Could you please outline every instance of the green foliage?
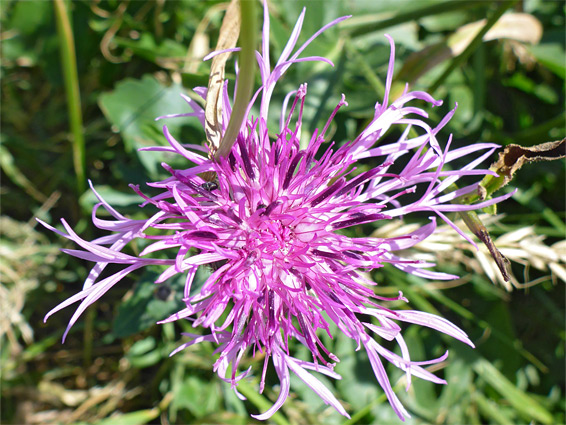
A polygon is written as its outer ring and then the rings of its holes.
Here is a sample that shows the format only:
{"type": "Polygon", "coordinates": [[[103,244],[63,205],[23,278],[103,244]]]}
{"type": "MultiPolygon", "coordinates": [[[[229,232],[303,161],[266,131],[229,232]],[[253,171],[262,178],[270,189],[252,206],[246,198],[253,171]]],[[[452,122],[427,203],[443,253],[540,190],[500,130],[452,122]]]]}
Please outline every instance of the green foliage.
{"type": "MultiPolygon", "coordinates": [[[[155,118],[160,116],[179,112],[187,109],[186,103],[179,95],[182,91],[182,86],[175,84],[166,86],[158,81],[152,75],[144,75],[140,80],[127,79],[120,81],[112,92],[100,94],[99,103],[101,109],[108,120],[114,127],[115,131],[119,131],[123,140],[126,151],[132,155],[138,155],[141,164],[151,178],[157,178],[162,162],[174,156],[155,152],[138,152],[139,148],[155,146],[157,141],[161,139],[162,122],[156,122],[155,118]]],[[[180,131],[183,120],[165,120],[170,131],[175,135],[180,131]]],[[[192,142],[198,143],[202,141],[197,139],[192,142]]]]}
{"type": "MultiPolygon", "coordinates": [[[[48,310],[80,289],[90,264],[57,252],[70,243],[35,227],[34,216],[56,225],[64,216],[85,239],[101,236],[90,222],[90,211],[96,200],[90,190],[78,196],[62,67],[52,1],[1,2],[2,33],[0,154],[2,207],[0,222],[0,299],[1,421],[11,423],[139,424],[144,423],[251,423],[250,413],[262,412],[276,399],[279,389],[270,370],[263,395],[256,394],[263,359],[244,359],[244,366],[253,366],[254,376],[239,387],[248,400],[243,402],[212,371],[214,346],[205,342],[169,358],[170,351],[187,340],[180,332],[199,333],[189,322],[154,325],[182,306],[183,279],[155,285],[158,269],[121,283],[81,317],[63,346],[59,340],[72,313],[69,308],[42,322],[48,310]]],[[[354,17],[323,35],[304,53],[330,57],[335,67],[305,62],[291,68],[273,98],[273,120],[278,119],[278,102],[301,83],[308,83],[304,138],[323,125],[343,92],[350,106],[341,109],[329,131],[338,143],[352,138],[373,114],[375,101],[381,101],[390,48],[383,34],[391,34],[396,42],[397,94],[409,80],[412,88],[426,90],[437,86],[434,96],[445,99],[444,105],[429,112],[435,122],[458,102],[458,112],[439,136],[443,142],[453,133],[453,147],[481,141],[530,145],[564,138],[565,68],[564,2],[528,0],[514,3],[509,11],[530,13],[543,25],[541,42],[534,45],[506,38],[471,45],[465,62],[433,53],[449,45],[462,26],[493,16],[502,2],[474,1],[359,1],[272,1],[272,58],[279,56],[304,4],[308,9],[301,41],[327,22],[346,13],[354,17]]],[[[565,423],[564,285],[555,274],[533,263],[533,252],[512,266],[519,282],[532,283],[508,292],[490,281],[472,254],[446,260],[439,251],[439,269],[462,276],[462,281],[442,285],[407,276],[387,267],[375,274],[379,295],[388,296],[402,290],[413,308],[442,315],[464,328],[477,346],[475,350],[416,326],[406,329],[406,339],[414,359],[432,358],[450,350],[450,357],[437,373],[449,383],[442,387],[416,379],[405,393],[405,377],[394,368],[390,370],[395,389],[412,414],[409,424],[444,423],[565,423]]],[[[200,59],[215,46],[222,17],[221,2],[173,1],[169,2],[68,1],[73,30],[86,145],[86,175],[102,195],[121,212],[144,218],[128,183],[141,184],[162,177],[161,162],[180,161],[167,153],[137,152],[140,147],[167,144],[161,132],[163,124],[183,143],[202,143],[205,136],[194,118],[155,120],[156,116],[190,112],[179,93],[189,94],[194,85],[207,85],[209,64],[200,59]]],[[[346,420],[327,406],[298,379],[292,379],[292,396],[270,423],[287,424],[327,423],[332,424],[399,423],[375,380],[366,356],[341,335],[324,343],[342,360],[336,369],[344,378],[334,383],[318,375],[344,403],[353,418],[346,420]]],[[[507,216],[489,229],[495,237],[531,225],[549,248],[564,239],[564,162],[525,166],[512,183],[520,192],[498,210],[507,216]]],[[[290,349],[308,361],[308,352],[295,344],[290,349]]],[[[208,271],[201,271],[195,285],[202,284],[208,271]]],[[[233,83],[233,69],[229,61],[226,74],[233,83]]]]}

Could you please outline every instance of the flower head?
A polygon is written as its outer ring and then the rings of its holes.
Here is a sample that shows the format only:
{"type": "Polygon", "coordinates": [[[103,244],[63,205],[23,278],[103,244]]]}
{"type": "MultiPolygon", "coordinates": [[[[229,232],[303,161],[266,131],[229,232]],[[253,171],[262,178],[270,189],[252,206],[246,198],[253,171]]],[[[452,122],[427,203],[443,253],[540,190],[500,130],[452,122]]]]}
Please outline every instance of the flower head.
{"type": "MultiPolygon", "coordinates": [[[[65,252],[96,263],[85,282],[83,290],[54,308],[46,317],[71,304],[81,301],[64,335],[88,306],[134,270],[151,265],[165,266],[156,283],[161,283],[178,274],[186,275],[185,308],[162,321],[191,320],[194,327],[209,329],[206,335],[185,334],[192,339],[174,352],[206,340],[217,344],[220,355],[213,368],[236,389],[238,382],[251,372],[238,370],[239,361],[247,353],[263,352],[266,358],[259,391],[263,391],[267,367],[271,361],[280,380],[280,396],[268,411],[254,417],[265,420],[281,407],[290,392],[290,372],[294,373],[341,414],[349,416],[335,396],[309,370],[339,379],[333,368],[339,359],[327,349],[319,338],[320,332],[330,333],[330,322],[367,351],[374,373],[396,413],[402,419],[409,416],[392,389],[383,364],[384,359],[406,372],[408,386],[412,375],[437,383],[445,383],[422,367],[445,359],[447,355],[428,361],[412,361],[398,322],[414,323],[437,330],[473,346],[466,334],[447,320],[425,312],[387,309],[389,301],[406,300],[401,293],[391,300],[375,295],[372,285],[360,272],[381,268],[386,262],[408,273],[427,278],[451,279],[455,276],[428,270],[433,264],[404,259],[394,253],[421,242],[436,230],[435,219],[409,234],[390,238],[350,237],[342,229],[372,222],[397,219],[414,212],[428,212],[452,225],[445,213],[479,208],[500,201],[501,197],[472,206],[453,203],[458,197],[478,189],[476,184],[448,191],[462,176],[482,176],[491,172],[475,168],[497,148],[495,144],[481,144],[450,150],[450,138],[443,149],[436,136],[455,112],[451,111],[435,128],[427,125],[425,110],[407,104],[415,98],[435,106],[442,104],[425,92],[407,91],[389,104],[394,58],[394,45],[390,36],[391,52],[384,101],[376,104],[374,117],[356,139],[339,145],[324,138],[331,121],[340,108],[347,106],[344,95],[321,130],[315,131],[305,148],[301,148],[301,128],[307,85],[303,84],[285,98],[277,135],[270,138],[267,121],[274,86],[290,66],[300,61],[330,61],[320,57],[300,57],[306,46],[327,28],[346,18],[340,18],[325,26],[300,47],[295,49],[304,17],[304,9],[281,56],[272,70],[269,58],[269,15],[265,5],[262,52],[257,54],[262,84],[250,102],[247,116],[229,156],[215,160],[200,153],[207,151],[206,147],[181,144],[163,127],[169,146],[145,149],[174,152],[187,159],[187,169],[174,169],[163,163],[171,177],[148,185],[160,191],[157,196],[147,197],[138,186],[132,189],[158,211],[147,220],[132,220],[120,214],[100,197],[91,217],[98,228],[113,232],[109,235],[89,242],[80,238],[64,220],[65,233],[43,223],[46,227],[76,242],[82,249],[65,252]],[[313,361],[298,360],[290,354],[288,340],[294,339],[309,348],[313,361]],[[191,288],[195,273],[200,266],[211,266],[214,270],[201,288],[191,288]],[[150,242],[138,256],[122,253],[122,249],[135,238],[150,242]],[[444,170],[445,163],[482,151],[462,168],[455,171],[444,170]],[[392,125],[405,128],[395,143],[378,144],[392,125]],[[378,343],[380,338],[397,341],[401,356],[387,349],[378,343]],[[105,278],[98,278],[109,263],[124,265],[121,270],[105,278]],[[360,159],[371,159],[372,169],[359,173],[355,166],[360,159]],[[103,206],[115,220],[101,220],[96,213],[103,206]],[[395,173],[389,169],[403,157],[403,167],[395,173]],[[409,128],[421,129],[422,135],[409,138],[409,128]],[[202,173],[215,173],[216,181],[204,181],[202,173]],[[157,252],[171,253],[170,258],[152,257],[157,252]],[[259,105],[259,116],[251,116],[252,105],[259,105]]],[[[223,125],[225,130],[232,109],[227,87],[223,85],[223,125]]],[[[195,116],[204,125],[204,111],[194,100],[184,97],[192,111],[181,116],[195,116]]],[[[206,87],[194,91],[205,99],[206,87]]]]}

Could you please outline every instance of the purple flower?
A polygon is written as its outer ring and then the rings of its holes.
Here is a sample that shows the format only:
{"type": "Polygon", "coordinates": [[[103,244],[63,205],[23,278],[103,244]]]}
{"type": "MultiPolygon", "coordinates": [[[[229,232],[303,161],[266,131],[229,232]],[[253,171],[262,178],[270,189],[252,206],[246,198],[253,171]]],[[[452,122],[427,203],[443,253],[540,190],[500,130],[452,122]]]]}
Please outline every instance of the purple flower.
{"type": "MultiPolygon", "coordinates": [[[[480,143],[450,151],[450,137],[443,149],[436,136],[455,112],[451,110],[435,128],[426,123],[426,111],[407,104],[416,98],[437,107],[442,103],[424,92],[406,92],[389,104],[394,58],[394,45],[390,36],[391,54],[387,75],[385,100],[376,104],[374,118],[356,139],[339,146],[324,137],[338,109],[348,106],[343,95],[324,128],[315,132],[304,150],[300,146],[303,108],[308,85],[304,84],[285,98],[278,133],[273,139],[268,136],[267,117],[275,84],[292,64],[304,61],[331,61],[320,57],[299,57],[304,49],[320,33],[348,17],[335,20],[318,31],[298,49],[294,51],[306,11],[301,14],[289,40],[273,70],[269,58],[269,15],[265,5],[262,52],[257,54],[262,83],[249,105],[247,117],[229,156],[215,161],[204,155],[206,148],[178,143],[164,125],[164,133],[170,146],[144,149],[177,153],[190,163],[185,170],[162,165],[172,176],[147,185],[160,191],[159,196],[147,197],[138,186],[131,187],[158,212],[146,220],[131,220],[117,212],[93,190],[100,201],[95,207],[91,218],[96,226],[112,234],[89,242],[81,239],[63,219],[64,232],[44,223],[47,228],[79,244],[81,250],[63,250],[69,254],[95,263],[81,291],[51,310],[46,317],[76,302],[82,301],[70,321],[63,338],[85,309],[134,270],[151,265],[164,266],[158,284],[178,274],[186,275],[185,308],[160,323],[189,319],[194,326],[209,329],[206,335],[184,334],[192,339],[171,354],[206,340],[218,345],[219,357],[213,369],[237,391],[237,383],[251,372],[238,370],[239,361],[247,354],[264,353],[265,359],[259,391],[264,389],[266,370],[271,360],[280,381],[280,396],[270,409],[254,418],[267,419],[282,406],[289,393],[291,371],[340,413],[349,416],[335,396],[309,371],[315,371],[340,380],[332,368],[339,359],[327,349],[319,338],[321,331],[330,334],[330,322],[367,351],[375,376],[401,420],[409,416],[392,389],[382,360],[390,362],[405,372],[409,386],[413,375],[436,383],[446,383],[422,367],[445,360],[447,355],[428,361],[412,361],[398,322],[412,323],[438,330],[474,347],[464,332],[447,320],[425,312],[387,309],[389,301],[406,300],[401,293],[392,300],[375,295],[370,282],[359,271],[371,271],[388,263],[408,273],[427,278],[452,280],[455,276],[428,270],[433,264],[404,259],[394,253],[420,243],[437,229],[434,216],[438,216],[467,238],[444,213],[472,210],[496,203],[510,194],[471,206],[452,203],[460,196],[477,190],[477,183],[451,191],[451,186],[465,176],[483,176],[492,172],[475,168],[492,154],[497,145],[480,143]],[[430,222],[411,234],[393,238],[349,237],[341,229],[377,221],[399,219],[412,212],[431,212],[430,222]],[[296,359],[289,354],[289,339],[295,339],[312,351],[312,362],[296,359]],[[191,289],[197,268],[208,265],[215,269],[200,289],[191,289]],[[134,239],[146,239],[147,247],[137,256],[122,253],[122,249],[134,239]],[[403,127],[402,135],[394,143],[382,144],[381,137],[394,125],[403,127]],[[444,170],[444,164],[480,151],[462,169],[444,170]],[[121,264],[124,268],[106,278],[99,279],[107,264],[121,264]],[[379,338],[398,342],[401,356],[380,345],[379,338]],[[364,158],[373,168],[358,173],[356,163],[364,158]],[[96,213],[101,206],[115,219],[102,221],[96,213]],[[208,182],[200,176],[205,172],[215,172],[218,181],[208,182]],[[409,128],[420,128],[422,135],[409,138],[409,128]],[[253,104],[259,105],[259,116],[250,115],[253,104]],[[402,162],[402,171],[391,172],[391,166],[402,162]]],[[[175,116],[195,116],[204,127],[204,110],[192,99],[184,97],[193,112],[175,116]]],[[[226,84],[223,89],[223,124],[225,130],[232,109],[226,84]]],[[[199,87],[194,91],[205,99],[206,88],[199,87]]]]}

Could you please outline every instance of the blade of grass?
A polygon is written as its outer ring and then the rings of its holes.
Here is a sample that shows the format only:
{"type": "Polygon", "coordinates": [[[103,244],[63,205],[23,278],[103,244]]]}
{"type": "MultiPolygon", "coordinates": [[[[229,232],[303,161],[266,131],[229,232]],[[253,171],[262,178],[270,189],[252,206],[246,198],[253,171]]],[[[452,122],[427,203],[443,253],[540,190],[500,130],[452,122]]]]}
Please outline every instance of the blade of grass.
{"type": "Polygon", "coordinates": [[[151,409],[140,410],[118,415],[105,418],[95,423],[95,425],[113,425],[117,424],[124,425],[135,425],[146,424],[154,420],[158,417],[161,412],[158,407],[155,407],[151,409]]]}
{"type": "MultiPolygon", "coordinates": [[[[383,99],[385,96],[385,86],[371,67],[364,56],[360,53],[352,42],[350,38],[345,38],[344,47],[349,59],[353,59],[359,67],[361,73],[369,84],[375,91],[379,99],[383,99]]],[[[409,137],[416,137],[419,135],[413,126],[409,131],[409,137]]],[[[368,126],[372,119],[368,119],[364,126],[368,126]]],[[[394,98],[390,100],[395,100],[395,96],[394,98]]]]}
{"type": "Polygon", "coordinates": [[[496,22],[497,22],[504,12],[518,2],[518,0],[510,0],[500,3],[497,9],[493,13],[487,21],[485,25],[478,33],[474,39],[462,53],[454,58],[446,69],[429,88],[428,92],[432,94],[440,87],[454,70],[462,66],[462,65],[475,50],[480,46],[483,41],[483,37],[496,22]]]}
{"type": "MultiPolygon", "coordinates": [[[[333,70],[325,81],[326,89],[320,97],[318,107],[315,113],[310,126],[309,129],[310,134],[313,134],[316,130],[318,122],[322,117],[329,99],[330,99],[333,94],[335,87],[343,78],[346,61],[346,55],[344,54],[344,50],[340,49],[342,52],[337,63],[333,70]]],[[[343,41],[338,40],[336,45],[343,45],[343,41]]],[[[306,136],[303,140],[310,140],[306,136]]]]}
{"type": "MultiPolygon", "coordinates": [[[[356,411],[356,413],[351,416],[351,418],[343,422],[342,425],[352,425],[360,423],[366,416],[366,415],[370,414],[373,408],[374,407],[383,403],[387,401],[387,397],[385,392],[368,404],[361,409],[356,411]]],[[[395,389],[398,389],[399,385],[395,385],[395,389]]]]}
{"type": "Polygon", "coordinates": [[[56,22],[61,54],[61,62],[66,93],[70,127],[72,135],[73,157],[73,161],[76,178],[76,189],[78,194],[82,194],[86,188],[85,163],[85,142],[83,132],[83,126],[78,78],[74,40],[69,17],[70,13],[64,1],[65,0],[55,0],[53,4],[56,18],[56,22]]]}
{"type": "Polygon", "coordinates": [[[499,408],[499,406],[492,401],[488,399],[480,392],[476,391],[474,394],[474,401],[476,402],[479,409],[484,416],[488,418],[495,423],[506,425],[513,425],[513,422],[504,415],[499,408]]]}
{"type": "Polygon", "coordinates": [[[440,315],[439,311],[433,305],[423,294],[431,298],[465,319],[469,320],[485,331],[489,330],[490,333],[502,343],[515,349],[524,358],[530,362],[543,373],[548,373],[548,367],[533,354],[523,347],[522,341],[518,340],[512,340],[496,328],[494,328],[486,321],[478,317],[471,311],[449,298],[440,291],[421,284],[410,283],[406,281],[405,275],[399,270],[389,267],[387,272],[395,277],[395,284],[408,298],[413,306],[417,307],[419,310],[428,312],[436,315],[440,315]]]}
{"type": "Polygon", "coordinates": [[[481,1],[467,2],[450,0],[444,2],[421,8],[410,8],[411,10],[407,12],[398,14],[390,18],[378,21],[374,20],[368,23],[365,22],[361,23],[354,19],[346,21],[340,25],[341,28],[348,29],[352,28],[350,35],[352,37],[362,36],[375,31],[397,25],[407,22],[420,19],[424,17],[445,13],[458,10],[463,10],[471,8],[483,7],[492,3],[488,1],[481,1]]]}
{"type": "Polygon", "coordinates": [[[438,291],[425,287],[422,289],[434,299],[450,309],[462,317],[472,321],[478,325],[482,330],[489,330],[491,334],[505,344],[516,349],[519,354],[538,368],[542,373],[548,373],[548,368],[545,364],[529,351],[524,348],[522,341],[518,339],[512,340],[503,333],[489,324],[487,321],[479,318],[472,312],[446,296],[438,291]]]}
{"type": "Polygon", "coordinates": [[[566,233],[566,226],[562,218],[559,217],[553,209],[547,206],[537,195],[542,191],[542,186],[538,181],[526,191],[518,191],[514,197],[515,200],[522,205],[540,213],[542,217],[552,226],[563,235],[566,233]]]}
{"type": "Polygon", "coordinates": [[[503,397],[519,412],[526,418],[546,424],[554,423],[554,418],[548,411],[533,398],[519,389],[504,376],[501,372],[485,359],[481,358],[474,363],[473,367],[474,371],[486,381],[490,385],[503,397]]]}
{"type": "MultiPolygon", "coordinates": [[[[514,133],[509,136],[502,135],[508,143],[517,143],[526,146],[530,146],[539,143],[548,139],[548,133],[553,130],[557,129],[561,129],[560,134],[564,134],[564,128],[566,125],[566,116],[562,111],[559,115],[543,123],[533,126],[527,128],[518,132],[514,133]]],[[[556,139],[563,137],[559,135],[556,139]]]]}

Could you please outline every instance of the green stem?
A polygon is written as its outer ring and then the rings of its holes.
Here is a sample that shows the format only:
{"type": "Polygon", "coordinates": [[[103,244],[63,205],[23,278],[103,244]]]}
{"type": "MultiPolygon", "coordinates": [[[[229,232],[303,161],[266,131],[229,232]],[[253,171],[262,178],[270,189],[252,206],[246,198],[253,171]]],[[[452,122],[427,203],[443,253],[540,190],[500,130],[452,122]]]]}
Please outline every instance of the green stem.
{"type": "Polygon", "coordinates": [[[56,23],[61,53],[61,59],[67,102],[70,125],[72,135],[73,155],[73,161],[76,178],[76,187],[78,194],[84,193],[86,180],[85,173],[85,142],[84,138],[80,96],[74,40],[69,17],[69,12],[63,0],[54,0],[54,7],[56,19],[56,23]]]}
{"type": "Polygon", "coordinates": [[[86,373],[86,369],[92,364],[93,338],[94,340],[94,322],[96,314],[95,309],[87,309],[85,316],[85,327],[83,333],[83,363],[86,373]]]}
{"type": "Polygon", "coordinates": [[[491,16],[486,23],[473,40],[461,54],[454,58],[452,60],[450,64],[447,68],[437,79],[431,86],[428,91],[432,95],[454,70],[462,66],[462,65],[468,58],[481,44],[484,36],[495,24],[507,9],[508,9],[518,2],[518,0],[509,0],[504,2],[501,2],[499,6],[491,16]]]}
{"type": "Polygon", "coordinates": [[[215,155],[216,160],[229,154],[244,121],[248,105],[251,98],[254,81],[255,69],[255,50],[257,33],[256,0],[240,0],[241,25],[240,34],[240,43],[241,49],[239,57],[240,59],[239,63],[240,67],[238,75],[236,94],[231,116],[225,133],[218,149],[215,155]]]}

